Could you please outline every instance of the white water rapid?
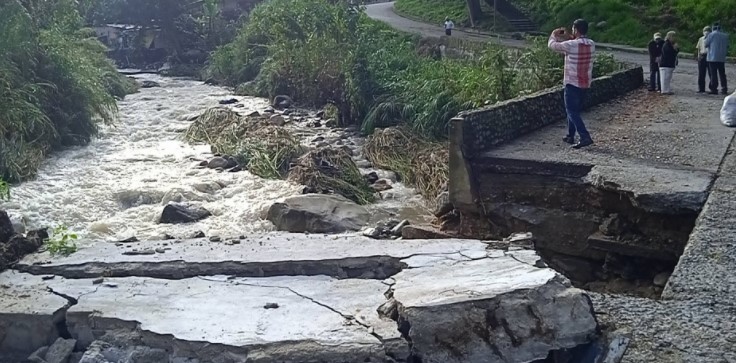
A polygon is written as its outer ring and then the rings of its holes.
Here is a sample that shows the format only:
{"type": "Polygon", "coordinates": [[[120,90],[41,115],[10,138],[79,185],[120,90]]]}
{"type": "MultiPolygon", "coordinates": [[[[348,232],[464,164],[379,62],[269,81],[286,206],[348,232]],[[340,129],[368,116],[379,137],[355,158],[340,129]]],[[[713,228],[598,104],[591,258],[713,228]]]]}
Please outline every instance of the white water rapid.
{"type": "MultiPolygon", "coordinates": [[[[138,79],[158,82],[161,87],[143,89],[119,102],[120,116],[116,124],[102,126],[99,136],[88,145],[53,154],[42,166],[36,179],[11,187],[12,199],[0,207],[17,219],[22,217],[28,229],[64,225],[84,238],[119,240],[135,236],[141,240],[162,238],[166,233],[181,239],[190,236],[196,231],[203,231],[207,235],[230,237],[273,229],[272,223],[262,219],[265,210],[277,199],[301,193],[302,187],[286,181],[262,179],[247,172],[228,173],[194,166],[211,155],[209,145],[190,145],[181,138],[192,117],[217,104],[220,99],[233,97],[226,88],[205,85],[201,82],[142,74],[138,79]],[[162,208],[170,201],[188,201],[204,207],[214,215],[197,223],[179,225],[157,224],[162,208]]],[[[397,199],[381,202],[371,207],[372,211],[389,210],[415,217],[420,200],[411,190],[396,183],[394,195],[397,199]]],[[[241,110],[261,110],[268,106],[265,99],[236,97],[246,106],[241,110]]]]}

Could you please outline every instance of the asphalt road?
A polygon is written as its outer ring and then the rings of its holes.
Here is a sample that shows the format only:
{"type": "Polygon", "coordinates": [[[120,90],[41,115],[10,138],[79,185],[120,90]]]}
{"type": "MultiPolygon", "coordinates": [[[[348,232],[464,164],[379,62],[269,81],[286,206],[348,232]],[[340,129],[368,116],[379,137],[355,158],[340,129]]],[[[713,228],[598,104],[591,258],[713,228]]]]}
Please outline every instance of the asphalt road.
{"type": "MultiPolygon", "coordinates": [[[[440,24],[434,25],[416,21],[400,16],[394,12],[394,2],[387,2],[367,5],[366,10],[367,15],[376,20],[384,22],[399,30],[411,33],[415,33],[427,37],[434,37],[439,38],[444,36],[444,27],[440,24]]],[[[642,65],[647,75],[648,74],[649,64],[649,58],[647,54],[644,54],[642,49],[634,48],[626,46],[598,43],[599,50],[612,52],[616,58],[621,61],[642,65]],[[615,47],[621,49],[627,49],[627,51],[617,50],[607,50],[608,47],[615,47]]],[[[474,32],[457,30],[451,36],[469,40],[494,42],[506,46],[519,48],[529,46],[525,41],[493,36],[489,34],[482,34],[474,32]]],[[[694,60],[681,57],[677,72],[683,75],[688,75],[695,78],[697,74],[697,65],[694,60]]]]}

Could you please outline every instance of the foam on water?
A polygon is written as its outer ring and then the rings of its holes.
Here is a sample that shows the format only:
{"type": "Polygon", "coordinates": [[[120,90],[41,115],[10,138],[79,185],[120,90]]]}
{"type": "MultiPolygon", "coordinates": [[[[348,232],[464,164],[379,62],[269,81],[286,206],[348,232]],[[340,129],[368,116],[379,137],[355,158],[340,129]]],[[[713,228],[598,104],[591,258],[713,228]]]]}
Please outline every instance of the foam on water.
{"type": "MultiPolygon", "coordinates": [[[[232,173],[193,168],[198,162],[191,159],[207,157],[210,152],[209,145],[189,145],[181,138],[192,116],[216,104],[219,99],[232,97],[225,89],[206,85],[195,81],[142,75],[138,78],[159,82],[163,87],[144,89],[119,102],[120,118],[114,125],[102,127],[100,135],[88,145],[53,154],[42,166],[36,179],[13,187],[11,202],[3,206],[12,214],[25,216],[30,228],[63,224],[85,237],[102,238],[113,240],[135,236],[142,239],[159,237],[168,234],[185,237],[200,229],[209,235],[231,236],[272,229],[271,223],[261,219],[263,213],[274,200],[299,193],[302,187],[285,181],[263,179],[246,172],[232,173]],[[187,201],[201,205],[213,213],[213,217],[188,225],[162,225],[157,223],[164,205],[170,201],[187,201]]],[[[264,99],[246,98],[241,101],[247,109],[258,110],[268,106],[264,99]]]]}
{"type": "MultiPolygon", "coordinates": [[[[114,125],[102,126],[99,136],[88,145],[53,154],[42,166],[36,179],[12,187],[12,201],[0,206],[8,211],[14,219],[26,221],[27,229],[64,225],[84,238],[119,240],[134,236],[140,239],[156,239],[168,234],[180,238],[191,236],[196,231],[227,237],[271,230],[274,225],[263,219],[268,207],[275,201],[288,196],[300,194],[302,187],[286,181],[262,179],[246,171],[233,173],[197,168],[198,161],[212,156],[208,145],[191,145],[183,140],[183,136],[193,117],[225,98],[237,98],[246,106],[239,111],[263,110],[269,105],[265,99],[232,96],[226,89],[190,80],[167,78],[149,74],[136,76],[142,80],[157,81],[162,87],[143,89],[119,102],[120,118],[114,125]],[[184,225],[158,224],[163,206],[172,201],[201,205],[214,215],[200,222],[184,225]]],[[[428,221],[422,198],[412,189],[396,182],[392,189],[382,194],[382,200],[368,207],[376,221],[392,216],[413,221],[428,221]]],[[[315,133],[315,129],[299,129],[296,133],[303,133],[305,143],[315,133]]],[[[340,131],[327,129],[320,131],[334,135],[340,131]]],[[[391,173],[375,170],[383,177],[391,173]]],[[[352,138],[358,145],[364,140],[352,138]]]]}

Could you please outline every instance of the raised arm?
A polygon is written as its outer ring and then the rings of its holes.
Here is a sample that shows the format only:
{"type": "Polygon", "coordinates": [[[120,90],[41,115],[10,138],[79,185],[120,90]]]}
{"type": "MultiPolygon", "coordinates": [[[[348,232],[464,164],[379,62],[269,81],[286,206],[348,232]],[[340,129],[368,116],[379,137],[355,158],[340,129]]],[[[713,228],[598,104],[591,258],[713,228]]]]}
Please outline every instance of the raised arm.
{"type": "Polygon", "coordinates": [[[551,34],[548,43],[548,47],[553,50],[557,52],[565,54],[569,52],[570,43],[566,41],[562,41],[558,38],[560,38],[558,31],[561,29],[557,29],[551,34]]]}

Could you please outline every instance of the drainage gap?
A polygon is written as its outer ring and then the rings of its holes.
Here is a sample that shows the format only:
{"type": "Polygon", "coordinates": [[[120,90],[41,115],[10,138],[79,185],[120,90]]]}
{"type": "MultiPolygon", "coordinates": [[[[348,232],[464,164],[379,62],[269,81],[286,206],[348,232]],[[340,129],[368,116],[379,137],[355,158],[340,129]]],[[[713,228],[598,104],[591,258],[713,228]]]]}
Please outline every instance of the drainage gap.
{"type": "MultiPolygon", "coordinates": [[[[534,237],[534,246],[547,265],[567,276],[576,287],[595,291],[658,298],[684,250],[699,213],[707,197],[708,190],[689,189],[652,191],[636,194],[601,176],[601,171],[587,165],[495,159],[486,159],[474,162],[474,178],[478,184],[477,191],[479,209],[483,211],[476,222],[490,227],[492,239],[501,239],[517,232],[531,232],[534,237]]],[[[658,171],[660,177],[680,173],[690,177],[687,171],[658,171]]],[[[695,174],[693,184],[708,179],[695,174]]],[[[632,180],[641,183],[641,175],[635,175],[632,180]]]]}

